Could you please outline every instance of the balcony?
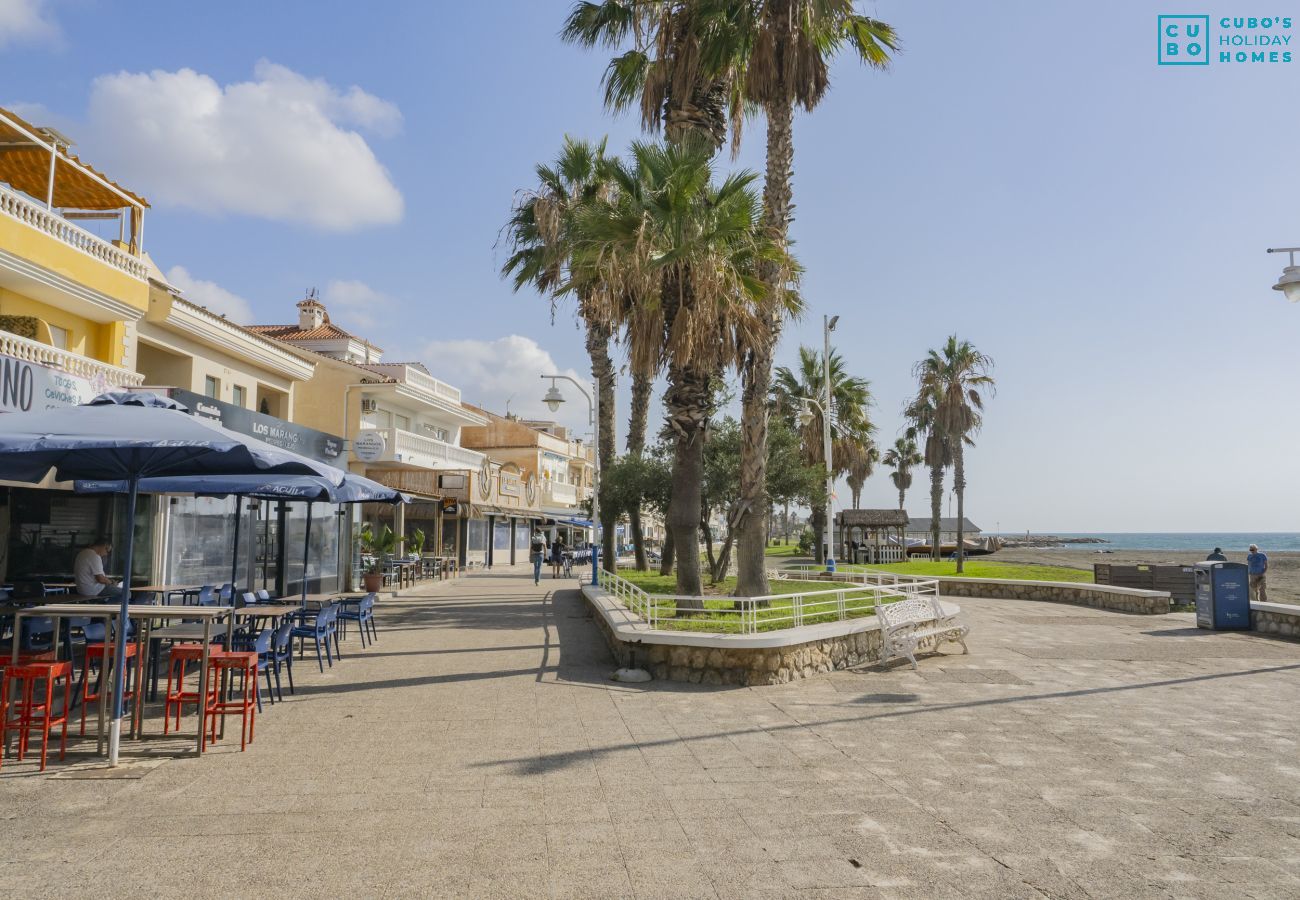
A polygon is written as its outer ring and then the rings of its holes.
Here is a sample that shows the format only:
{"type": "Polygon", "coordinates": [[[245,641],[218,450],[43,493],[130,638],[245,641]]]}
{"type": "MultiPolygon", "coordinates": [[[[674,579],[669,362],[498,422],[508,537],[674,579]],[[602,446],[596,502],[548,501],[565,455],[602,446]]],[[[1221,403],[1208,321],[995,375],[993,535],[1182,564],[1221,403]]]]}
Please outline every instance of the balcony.
{"type": "Polygon", "coordinates": [[[478,470],[485,458],[482,454],[420,434],[396,428],[373,429],[384,438],[385,450],[374,462],[381,463],[385,462],[439,470],[478,470]]]}
{"type": "Polygon", "coordinates": [[[86,379],[97,390],[105,390],[115,387],[135,387],[144,383],[144,375],[139,373],[63,350],[8,332],[0,331],[0,355],[12,357],[22,361],[60,371],[70,376],[86,379]]]}
{"type": "Polygon", "coordinates": [[[0,184],[0,213],[52,238],[56,241],[144,283],[147,278],[147,267],[142,259],[132,255],[119,247],[73,224],[55,212],[32,200],[0,184]]]}

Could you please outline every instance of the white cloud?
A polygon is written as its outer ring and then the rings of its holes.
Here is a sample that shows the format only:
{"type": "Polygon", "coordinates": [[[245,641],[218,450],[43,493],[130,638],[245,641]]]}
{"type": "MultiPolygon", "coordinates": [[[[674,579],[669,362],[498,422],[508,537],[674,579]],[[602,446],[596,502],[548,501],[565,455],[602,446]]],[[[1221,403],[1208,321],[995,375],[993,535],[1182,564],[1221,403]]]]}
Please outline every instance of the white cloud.
{"type": "Polygon", "coordinates": [[[351,125],[383,136],[400,131],[402,115],[395,105],[354,86],[342,91],[320,79],[310,79],[279,64],[258,62],[252,81],[220,85],[213,78],[189,69],[104,75],[94,80],[89,101],[89,134],[84,146],[97,165],[158,203],[213,213],[233,213],[302,224],[329,231],[347,231],[401,221],[404,209],[403,197],[365,139],[351,125]]]}
{"type": "Polygon", "coordinates": [[[188,301],[202,306],[239,324],[249,324],[252,320],[252,311],[250,303],[243,298],[219,286],[216,282],[195,278],[184,266],[176,265],[167,270],[165,276],[169,283],[179,289],[188,301]]]}
{"type": "Polygon", "coordinates": [[[326,286],[322,294],[322,300],[329,310],[332,317],[355,328],[372,328],[377,324],[385,311],[391,309],[393,302],[389,297],[359,280],[332,280],[326,286]]]}
{"type": "Polygon", "coordinates": [[[52,42],[57,40],[61,33],[58,24],[50,17],[46,8],[45,0],[0,0],[0,47],[22,43],[52,42]]]}
{"type": "Polygon", "coordinates": [[[509,411],[525,418],[557,420],[573,428],[580,435],[589,432],[587,404],[572,386],[564,383],[560,385],[567,401],[558,414],[552,414],[541,401],[548,385],[539,378],[544,374],[566,374],[583,381],[584,377],[573,369],[561,370],[550,354],[531,338],[512,334],[492,341],[466,339],[428,342],[419,357],[435,376],[461,389],[465,401],[499,414],[509,411]]]}

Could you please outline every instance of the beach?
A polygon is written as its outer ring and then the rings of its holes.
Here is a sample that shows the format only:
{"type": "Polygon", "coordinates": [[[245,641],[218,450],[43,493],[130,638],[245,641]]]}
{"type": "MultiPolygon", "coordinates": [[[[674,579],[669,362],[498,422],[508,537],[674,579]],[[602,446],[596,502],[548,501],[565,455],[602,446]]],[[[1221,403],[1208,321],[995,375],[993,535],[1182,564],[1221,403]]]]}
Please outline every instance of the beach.
{"type": "MultiPolygon", "coordinates": [[[[1202,552],[1159,550],[1118,550],[1110,552],[1099,552],[1098,545],[1081,545],[1077,548],[1063,549],[1003,549],[986,558],[1000,562],[1062,566],[1092,571],[1094,564],[1131,565],[1135,564],[1186,565],[1204,560],[1211,547],[1202,552]]],[[[1300,551],[1279,551],[1270,553],[1264,547],[1270,562],[1267,583],[1269,601],[1300,604],[1300,551]]],[[[1245,563],[1246,551],[1224,552],[1229,561],[1245,563]]]]}

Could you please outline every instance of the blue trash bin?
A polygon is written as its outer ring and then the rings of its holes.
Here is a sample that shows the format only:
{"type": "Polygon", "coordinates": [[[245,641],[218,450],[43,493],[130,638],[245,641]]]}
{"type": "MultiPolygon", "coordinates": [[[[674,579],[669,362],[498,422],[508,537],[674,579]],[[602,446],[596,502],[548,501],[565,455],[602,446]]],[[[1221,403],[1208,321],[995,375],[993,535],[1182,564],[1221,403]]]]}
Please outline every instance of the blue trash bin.
{"type": "Polygon", "coordinates": [[[1204,561],[1194,565],[1197,628],[1217,630],[1248,630],[1251,626],[1250,606],[1247,567],[1244,563],[1212,561],[1204,561]]]}

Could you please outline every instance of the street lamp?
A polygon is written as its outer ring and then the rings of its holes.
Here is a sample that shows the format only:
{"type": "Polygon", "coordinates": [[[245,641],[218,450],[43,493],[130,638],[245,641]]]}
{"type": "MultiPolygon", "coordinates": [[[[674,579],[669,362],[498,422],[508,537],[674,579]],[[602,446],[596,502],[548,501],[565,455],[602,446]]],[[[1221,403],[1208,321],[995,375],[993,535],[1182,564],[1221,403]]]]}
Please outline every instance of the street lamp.
{"type": "Polygon", "coordinates": [[[823,449],[826,472],[826,519],[822,538],[826,551],[825,565],[827,573],[833,573],[835,569],[833,534],[833,510],[834,474],[832,464],[832,430],[831,413],[833,409],[833,402],[830,372],[830,333],[836,328],[838,316],[824,316],[824,346],[823,369],[824,382],[821,402],[805,397],[795,398],[801,401],[798,417],[800,424],[805,427],[812,421],[814,407],[821,414],[823,422],[823,449]]]}
{"type": "Polygon", "coordinates": [[[592,443],[594,460],[593,466],[592,523],[592,586],[599,586],[599,488],[600,468],[598,416],[599,412],[599,391],[593,382],[590,395],[578,380],[566,375],[541,375],[542,380],[550,379],[551,385],[543,400],[552,413],[557,412],[565,400],[556,383],[560,379],[573,384],[587,401],[589,409],[589,423],[592,427],[593,437],[592,443]]]}
{"type": "Polygon", "coordinates": [[[1287,252],[1289,256],[1289,263],[1284,269],[1273,289],[1283,292],[1287,300],[1294,303],[1300,301],[1300,266],[1296,266],[1295,253],[1300,252],[1300,248],[1268,248],[1267,253],[1287,252]]]}

